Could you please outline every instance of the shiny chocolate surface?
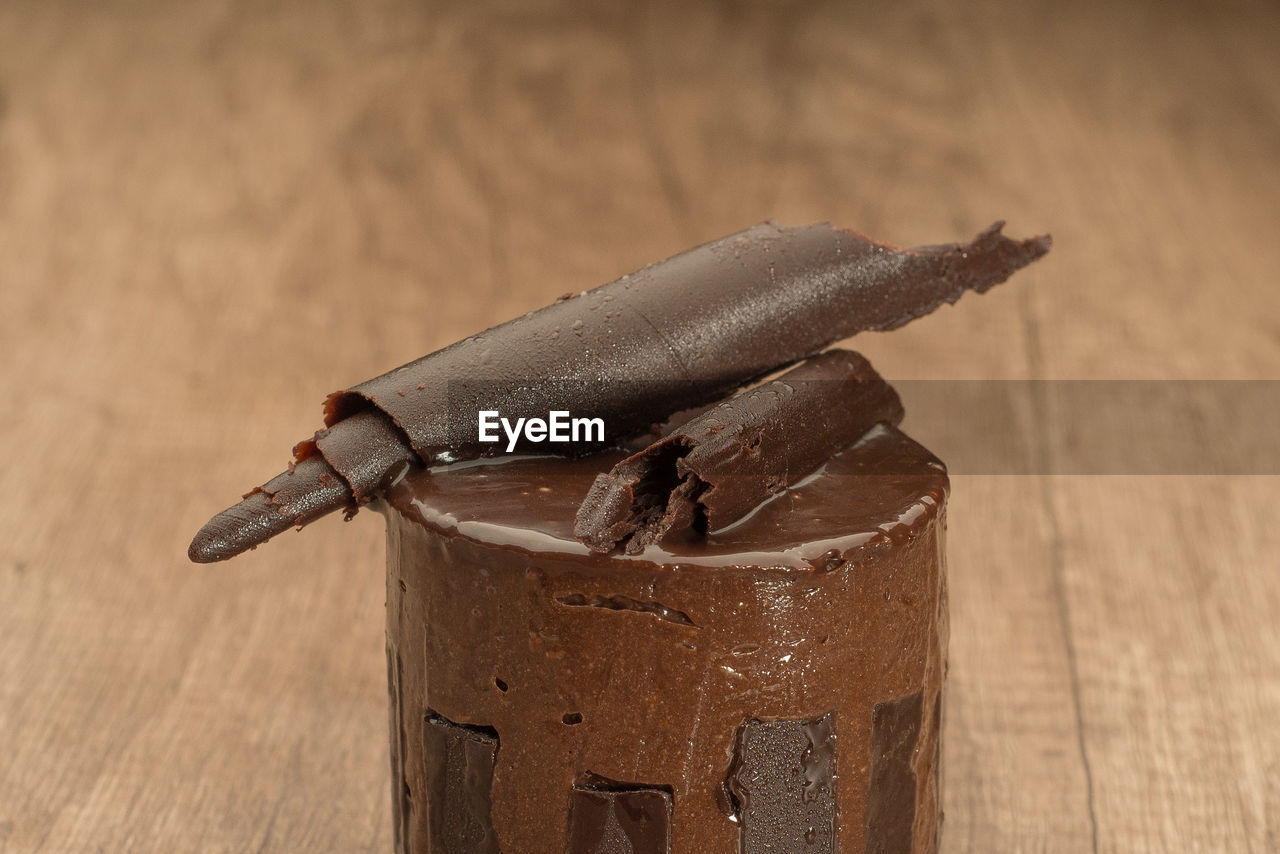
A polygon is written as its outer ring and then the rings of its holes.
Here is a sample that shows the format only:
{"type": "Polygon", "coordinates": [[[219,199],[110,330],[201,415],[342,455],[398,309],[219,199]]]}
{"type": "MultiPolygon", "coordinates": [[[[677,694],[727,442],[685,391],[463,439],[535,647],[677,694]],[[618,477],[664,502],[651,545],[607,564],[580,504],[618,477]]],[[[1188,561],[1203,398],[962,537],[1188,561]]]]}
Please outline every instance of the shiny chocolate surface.
{"type": "Polygon", "coordinates": [[[614,560],[637,560],[669,567],[677,565],[811,567],[821,565],[831,552],[841,553],[879,538],[903,535],[935,514],[948,489],[945,468],[937,458],[895,428],[881,425],[872,428],[860,442],[824,463],[818,470],[729,526],[703,536],[695,533],[647,547],[640,555],[590,557],[591,551],[574,537],[574,514],[598,475],[626,457],[624,451],[608,451],[576,460],[548,457],[490,458],[436,467],[391,485],[386,500],[402,513],[440,531],[532,552],[581,557],[588,563],[603,566],[614,560]]]}
{"type": "Polygon", "coordinates": [[[457,756],[423,738],[428,715],[494,736],[489,819],[498,850],[523,854],[582,854],[658,850],[684,854],[755,854],[768,851],[859,852],[875,841],[908,839],[913,852],[934,852],[938,818],[936,772],[939,716],[911,711],[938,708],[947,639],[943,542],[947,478],[939,461],[900,431],[882,425],[808,477],[725,530],[628,555],[593,553],[573,537],[573,512],[595,477],[621,459],[621,450],[577,460],[543,457],[458,463],[402,479],[389,487],[380,508],[388,519],[388,656],[394,676],[392,726],[404,853],[432,852],[437,804],[477,804],[475,775],[452,777],[460,793],[439,790],[457,756]],[[902,697],[919,697],[907,716],[890,714],[902,697]]]}

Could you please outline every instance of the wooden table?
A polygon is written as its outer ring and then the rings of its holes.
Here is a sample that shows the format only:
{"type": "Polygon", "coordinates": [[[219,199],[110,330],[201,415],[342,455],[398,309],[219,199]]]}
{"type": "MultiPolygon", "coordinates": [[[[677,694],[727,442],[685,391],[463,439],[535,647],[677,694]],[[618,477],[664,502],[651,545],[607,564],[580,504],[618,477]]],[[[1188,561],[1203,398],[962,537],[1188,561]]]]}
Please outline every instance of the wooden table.
{"type": "MultiPolygon", "coordinates": [[[[323,395],[555,298],[770,216],[792,224],[826,218],[898,243],[956,240],[1003,216],[1015,235],[1052,230],[1055,252],[1016,281],[893,334],[857,342],[889,378],[1276,379],[1280,354],[1280,9],[1268,4],[1082,3],[549,4],[10,2],[0,5],[0,373],[7,410],[0,426],[0,842],[2,851],[390,851],[383,650],[383,528],[376,514],[324,521],[225,565],[194,567],[184,557],[189,537],[209,515],[281,468],[292,443],[318,427],[323,395]]],[[[1280,851],[1279,479],[1273,476],[1000,475],[979,472],[955,476],[950,531],[953,636],[945,742],[945,852],[1280,851]]],[[[1061,440],[1056,420],[1033,411],[1025,428],[1049,462],[1061,440]]]]}

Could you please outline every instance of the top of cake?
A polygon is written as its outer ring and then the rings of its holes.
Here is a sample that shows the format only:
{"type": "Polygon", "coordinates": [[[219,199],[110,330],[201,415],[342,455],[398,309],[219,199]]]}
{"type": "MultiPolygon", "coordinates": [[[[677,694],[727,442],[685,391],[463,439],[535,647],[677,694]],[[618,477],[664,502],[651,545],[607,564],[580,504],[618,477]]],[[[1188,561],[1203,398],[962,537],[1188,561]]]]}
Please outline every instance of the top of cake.
{"type": "Polygon", "coordinates": [[[434,467],[403,478],[385,490],[385,500],[394,510],[431,528],[477,542],[542,554],[557,554],[600,566],[615,560],[636,560],[660,566],[729,566],[822,569],[831,560],[848,560],[853,552],[871,543],[909,538],[937,514],[949,487],[945,467],[935,456],[898,429],[884,424],[872,428],[860,441],[831,458],[815,472],[757,507],[752,513],[722,529],[652,544],[636,555],[596,555],[574,537],[574,513],[596,477],[626,456],[626,451],[612,450],[579,459],[543,455],[491,458],[434,467]]]}

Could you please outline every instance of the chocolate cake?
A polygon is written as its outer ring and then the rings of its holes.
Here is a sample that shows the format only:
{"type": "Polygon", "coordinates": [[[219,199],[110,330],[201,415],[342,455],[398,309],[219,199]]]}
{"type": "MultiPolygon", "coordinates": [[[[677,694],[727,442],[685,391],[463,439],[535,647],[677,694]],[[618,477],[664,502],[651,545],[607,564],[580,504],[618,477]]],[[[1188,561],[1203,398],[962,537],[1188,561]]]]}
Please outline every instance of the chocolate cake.
{"type": "Polygon", "coordinates": [[[190,545],[192,561],[222,561],[340,508],[350,515],[370,503],[386,515],[388,532],[388,666],[395,835],[399,854],[834,854],[936,851],[940,815],[938,762],[947,630],[943,537],[947,481],[944,465],[898,429],[903,406],[892,388],[856,353],[825,348],[860,331],[894,329],[972,290],[983,292],[1050,250],[1048,236],[1012,241],[995,224],[968,243],[898,249],[825,224],[790,229],[767,223],[696,248],[485,331],[328,398],[323,429],[297,446],[289,468],[207,522],[190,545]],[[555,411],[599,422],[599,432],[537,457],[555,411]],[[483,427],[497,413],[542,427],[511,434],[506,457],[483,427]]]}
{"type": "Polygon", "coordinates": [[[763,854],[767,852],[934,852],[939,823],[938,748],[947,630],[943,535],[948,480],[941,462],[897,429],[882,424],[806,478],[723,531],[666,541],[635,555],[596,553],[574,538],[574,513],[596,477],[626,456],[619,450],[574,460],[557,457],[498,458],[435,468],[399,481],[380,504],[388,525],[388,658],[392,703],[393,791],[399,852],[543,854],[763,854]]]}

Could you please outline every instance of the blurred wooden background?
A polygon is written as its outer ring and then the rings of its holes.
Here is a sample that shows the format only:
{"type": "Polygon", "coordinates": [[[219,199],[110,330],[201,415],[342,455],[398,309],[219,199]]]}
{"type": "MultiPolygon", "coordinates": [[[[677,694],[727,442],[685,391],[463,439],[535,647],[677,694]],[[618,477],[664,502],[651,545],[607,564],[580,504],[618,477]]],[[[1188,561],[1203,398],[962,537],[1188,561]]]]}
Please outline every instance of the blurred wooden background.
{"type": "MultiPolygon", "coordinates": [[[[956,240],[1001,217],[1014,235],[1053,231],[1053,255],[1010,284],[898,332],[857,342],[889,378],[1278,378],[1280,366],[1280,12],[1272,3],[1110,2],[625,3],[159,2],[61,3],[8,0],[0,6],[0,387],[8,409],[0,423],[0,851],[389,852],[391,844],[383,652],[383,532],[377,515],[329,519],[226,565],[190,566],[185,545],[205,518],[280,469],[292,444],[319,426],[323,395],[572,291],[769,217],[793,224],[826,218],[900,244],[956,240]]],[[[1277,477],[972,476],[955,478],[950,533],[953,631],[945,748],[945,852],[1280,851],[1280,536],[1277,477]]],[[[1054,420],[1029,415],[1028,427],[1048,460],[1057,442],[1054,420]]]]}

